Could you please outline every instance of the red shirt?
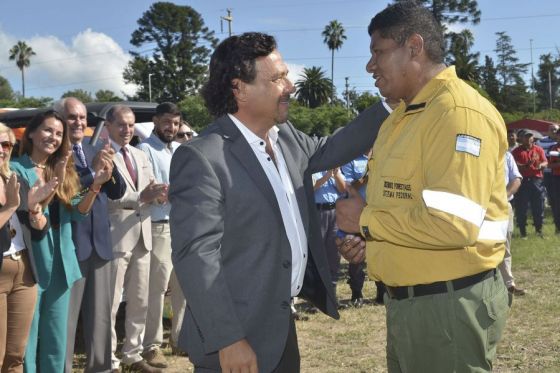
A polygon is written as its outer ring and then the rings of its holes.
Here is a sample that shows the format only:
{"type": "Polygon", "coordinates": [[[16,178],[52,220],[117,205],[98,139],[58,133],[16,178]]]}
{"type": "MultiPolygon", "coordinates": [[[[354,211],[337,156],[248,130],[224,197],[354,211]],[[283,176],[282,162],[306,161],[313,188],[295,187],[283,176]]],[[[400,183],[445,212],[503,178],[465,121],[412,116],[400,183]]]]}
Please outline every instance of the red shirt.
{"type": "Polygon", "coordinates": [[[527,149],[523,146],[519,146],[512,151],[514,158],[519,167],[519,170],[523,177],[534,177],[543,178],[543,171],[539,169],[539,165],[547,160],[544,151],[541,147],[537,145],[533,145],[533,148],[527,149]]]}
{"type": "MultiPolygon", "coordinates": [[[[559,163],[560,161],[560,157],[558,156],[554,156],[550,155],[549,158],[549,168],[551,163],[559,163]]],[[[549,148],[549,152],[552,151],[560,151],[560,143],[555,144],[549,148]]],[[[552,172],[552,175],[556,176],[560,176],[560,167],[555,167],[557,168],[551,168],[552,172]]]]}

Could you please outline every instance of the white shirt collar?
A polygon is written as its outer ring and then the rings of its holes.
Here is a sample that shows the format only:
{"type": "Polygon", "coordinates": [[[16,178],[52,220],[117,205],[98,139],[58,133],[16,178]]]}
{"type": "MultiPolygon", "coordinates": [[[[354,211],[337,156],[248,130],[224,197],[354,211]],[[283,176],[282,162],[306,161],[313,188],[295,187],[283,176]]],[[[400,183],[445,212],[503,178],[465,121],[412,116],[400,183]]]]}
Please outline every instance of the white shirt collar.
{"type": "MultiPolygon", "coordinates": [[[[256,145],[265,146],[263,139],[258,136],[253,132],[244,124],[237,118],[233,115],[228,113],[228,115],[233,122],[243,135],[247,141],[251,145],[256,145]]],[[[270,139],[271,145],[274,146],[278,140],[278,136],[279,128],[275,125],[268,131],[268,135],[270,139]]]]}

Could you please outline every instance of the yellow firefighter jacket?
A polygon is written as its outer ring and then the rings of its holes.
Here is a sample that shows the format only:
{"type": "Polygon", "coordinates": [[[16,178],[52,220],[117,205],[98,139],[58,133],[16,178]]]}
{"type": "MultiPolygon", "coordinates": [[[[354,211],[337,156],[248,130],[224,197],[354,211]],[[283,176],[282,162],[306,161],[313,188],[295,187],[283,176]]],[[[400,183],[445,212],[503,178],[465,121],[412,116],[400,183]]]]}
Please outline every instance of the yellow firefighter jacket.
{"type": "Polygon", "coordinates": [[[508,211],[504,171],[505,154],[507,149],[506,130],[502,117],[492,105],[472,88],[456,76],[455,67],[449,67],[428,82],[408,106],[403,103],[387,118],[381,128],[368,164],[370,174],[367,190],[367,205],[360,217],[361,232],[368,239],[366,256],[370,276],[392,286],[423,284],[454,279],[474,274],[496,267],[503,260],[508,222],[508,211]]]}

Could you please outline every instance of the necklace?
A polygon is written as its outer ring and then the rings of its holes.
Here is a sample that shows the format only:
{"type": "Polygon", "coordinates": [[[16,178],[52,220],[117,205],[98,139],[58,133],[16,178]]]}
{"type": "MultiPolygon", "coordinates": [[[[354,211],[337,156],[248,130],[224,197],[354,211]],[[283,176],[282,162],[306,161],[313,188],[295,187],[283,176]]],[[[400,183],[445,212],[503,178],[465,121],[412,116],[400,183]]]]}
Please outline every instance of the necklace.
{"type": "Polygon", "coordinates": [[[41,169],[45,169],[46,167],[46,165],[39,164],[35,162],[30,158],[32,164],[37,168],[41,169]]]}

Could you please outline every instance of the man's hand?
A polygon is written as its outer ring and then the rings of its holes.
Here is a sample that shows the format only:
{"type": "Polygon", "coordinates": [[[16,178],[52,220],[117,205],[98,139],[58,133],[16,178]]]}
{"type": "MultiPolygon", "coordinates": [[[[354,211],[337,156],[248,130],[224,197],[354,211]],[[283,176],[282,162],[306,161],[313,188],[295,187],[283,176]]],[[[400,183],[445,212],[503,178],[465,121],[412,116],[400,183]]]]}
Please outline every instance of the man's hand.
{"type": "Polygon", "coordinates": [[[339,229],[349,233],[360,233],[359,219],[363,209],[366,205],[364,200],[356,189],[348,187],[349,197],[345,199],[339,199],[336,203],[336,222],[339,229]]]}
{"type": "Polygon", "coordinates": [[[114,149],[111,146],[109,142],[106,142],[102,149],[98,151],[93,160],[92,167],[97,173],[97,169],[98,169],[102,168],[105,163],[110,163],[112,164],[115,153],[114,149]]]}
{"type": "Polygon", "coordinates": [[[222,371],[222,373],[258,373],[257,358],[255,353],[245,338],[238,341],[224,348],[219,351],[219,359],[222,371]]]}
{"type": "Polygon", "coordinates": [[[359,236],[349,234],[342,238],[336,238],[335,240],[338,250],[343,257],[351,263],[354,264],[362,263],[365,259],[365,249],[366,245],[364,240],[359,236]]]}
{"type": "Polygon", "coordinates": [[[150,184],[147,185],[142,191],[140,195],[140,201],[144,203],[150,203],[157,199],[163,200],[167,200],[168,184],[156,184],[154,180],[151,180],[150,184]]]}
{"type": "Polygon", "coordinates": [[[111,179],[112,175],[113,167],[113,162],[102,159],[97,163],[97,167],[95,170],[95,175],[93,185],[101,186],[102,185],[111,179]]]}

